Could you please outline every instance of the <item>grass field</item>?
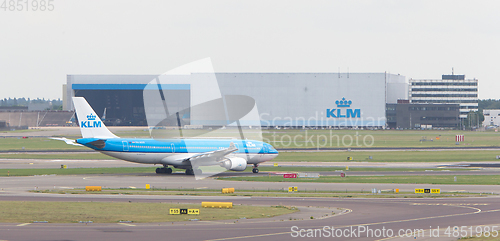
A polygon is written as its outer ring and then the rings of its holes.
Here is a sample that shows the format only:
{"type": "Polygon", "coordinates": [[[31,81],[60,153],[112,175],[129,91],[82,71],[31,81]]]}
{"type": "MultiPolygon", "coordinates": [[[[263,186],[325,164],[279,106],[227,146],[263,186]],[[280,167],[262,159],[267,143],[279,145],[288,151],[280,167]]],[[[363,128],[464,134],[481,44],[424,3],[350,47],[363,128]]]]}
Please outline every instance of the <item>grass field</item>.
{"type": "Polygon", "coordinates": [[[67,175],[90,174],[116,174],[139,173],[155,173],[155,169],[158,167],[130,167],[108,168],[69,168],[63,169],[59,168],[49,169],[0,169],[0,176],[23,176],[46,175],[67,175]]]}
{"type": "Polygon", "coordinates": [[[452,193],[430,194],[418,194],[407,192],[396,193],[393,191],[384,191],[380,194],[372,194],[370,190],[350,191],[332,191],[310,190],[301,190],[291,193],[284,189],[252,190],[236,190],[236,192],[231,194],[222,194],[221,190],[199,189],[180,188],[176,189],[172,188],[168,189],[160,189],[152,187],[153,188],[148,190],[139,188],[135,189],[124,189],[102,189],[102,191],[96,192],[88,192],[83,189],[73,189],[36,190],[32,190],[29,192],[42,193],[65,194],[83,194],[106,195],[178,195],[201,196],[248,196],[271,197],[322,197],[345,198],[431,198],[441,198],[476,197],[483,196],[486,194],[464,193],[452,193]]]}
{"type": "MultiPolygon", "coordinates": [[[[281,151],[278,157],[270,161],[275,163],[286,162],[346,162],[348,157],[352,157],[354,162],[447,162],[484,162],[486,161],[491,162],[500,161],[495,157],[500,154],[500,150],[457,150],[435,151],[423,151],[419,150],[417,151],[353,151],[349,152],[345,151],[302,152],[289,152],[281,151]],[[371,155],[372,159],[368,159],[371,155]]],[[[114,158],[97,152],[83,153],[37,153],[22,152],[18,153],[0,153],[0,159],[55,159],[62,160],[66,159],[89,160],[109,160],[114,158]]]]}
{"type": "Polygon", "coordinates": [[[276,216],[296,212],[298,209],[279,206],[275,207],[253,206],[247,206],[237,205],[230,209],[201,208],[201,205],[189,204],[153,203],[121,202],[64,202],[22,201],[0,201],[0,222],[7,223],[28,223],[36,221],[47,221],[51,223],[70,223],[82,221],[92,221],[96,223],[112,223],[122,221],[131,221],[139,223],[156,222],[169,222],[186,221],[190,219],[209,220],[239,219],[244,217],[248,219],[253,218],[263,218],[276,216]],[[193,208],[200,209],[200,215],[169,215],[169,208],[193,208]]]}
{"type": "Polygon", "coordinates": [[[484,234],[481,235],[481,237],[472,237],[462,238],[459,240],[476,241],[498,241],[500,238],[500,236],[499,232],[495,233],[494,231],[493,234],[490,233],[489,235],[490,235],[489,237],[485,237],[483,236],[484,234]],[[494,235],[497,237],[490,236],[493,235],[494,235]]]}
{"type": "Polygon", "coordinates": [[[23,152],[19,153],[0,153],[0,159],[35,159],[70,160],[115,160],[116,158],[105,155],[98,152],[68,153],[57,153],[53,152],[45,153],[40,153],[23,152]]]}
{"type": "MultiPolygon", "coordinates": [[[[337,172],[341,171],[349,173],[350,172],[402,172],[414,172],[435,171],[439,172],[440,171],[460,171],[467,172],[476,169],[474,168],[457,168],[453,169],[449,168],[385,168],[353,167],[349,167],[349,171],[344,167],[293,167],[289,166],[277,167],[270,167],[260,166],[259,169],[262,172],[333,172],[337,171],[337,172]]],[[[252,168],[248,168],[245,172],[251,172],[252,168]]]]}
{"type": "MultiPolygon", "coordinates": [[[[481,132],[437,130],[428,130],[422,131],[406,130],[402,131],[396,130],[379,130],[375,131],[369,130],[262,130],[263,140],[271,144],[276,148],[280,149],[285,148],[311,148],[309,149],[324,148],[388,147],[483,147],[500,146],[500,133],[491,131],[485,132],[481,132]],[[465,141],[456,146],[455,139],[456,134],[461,134],[465,135],[465,141]]],[[[30,138],[26,139],[18,138],[2,138],[0,141],[0,150],[21,150],[23,146],[27,150],[43,150],[82,149],[83,147],[68,145],[61,141],[52,140],[47,138],[30,138]]],[[[123,137],[132,137],[149,138],[149,132],[142,130],[136,130],[132,131],[122,131],[115,133],[123,137]]],[[[221,137],[239,137],[239,133],[235,130],[226,130],[214,135],[221,137]]],[[[183,133],[194,135],[206,132],[198,130],[183,130],[183,133]]],[[[250,131],[249,140],[254,138],[251,138],[255,131],[250,131]]],[[[31,131],[27,133],[35,133],[31,131]]]]}
{"type": "Polygon", "coordinates": [[[448,131],[429,130],[421,131],[406,130],[402,131],[396,130],[380,130],[376,131],[366,130],[270,130],[264,132],[263,137],[266,140],[276,148],[305,148],[330,147],[334,148],[363,147],[446,147],[469,146],[500,146],[500,133],[492,132],[448,131]],[[465,141],[456,146],[455,137],[458,133],[465,135],[465,141]],[[420,141],[425,139],[427,141],[420,141]]]}
{"type": "Polygon", "coordinates": [[[54,150],[84,150],[89,148],[65,144],[67,143],[63,142],[65,141],[54,140],[47,138],[29,138],[25,139],[21,138],[0,138],[0,151],[7,151],[11,150],[15,151],[28,150],[49,150],[47,151],[54,150]]]}
{"type": "Polygon", "coordinates": [[[0,153],[0,159],[45,159],[68,160],[110,160],[117,159],[97,152],[72,153],[37,153],[23,152],[21,153],[0,153]]]}
{"type": "Polygon", "coordinates": [[[387,183],[410,184],[450,184],[479,185],[500,185],[500,175],[457,175],[457,182],[454,181],[454,176],[450,175],[422,176],[349,176],[342,178],[339,176],[321,176],[318,178],[288,178],[286,179],[281,176],[257,177],[224,177],[218,178],[219,180],[240,181],[249,181],[272,182],[288,182],[292,183],[297,182],[332,183],[387,183]]]}
{"type": "Polygon", "coordinates": [[[358,161],[367,162],[460,162],[464,161],[471,162],[498,161],[495,156],[500,155],[500,150],[450,150],[445,151],[353,151],[349,152],[345,151],[333,152],[280,152],[277,158],[274,159],[270,162],[279,162],[283,161],[288,162],[346,162],[348,157],[352,157],[354,162],[358,161]],[[372,159],[368,158],[372,155],[372,159]]]}
{"type": "Polygon", "coordinates": [[[8,130],[4,130],[0,131],[0,133],[27,133],[34,132],[45,131],[47,130],[39,129],[24,129],[20,130],[12,130],[14,131],[8,130]]]}
{"type": "MultiPolygon", "coordinates": [[[[150,167],[127,167],[105,168],[68,168],[64,169],[58,168],[44,168],[22,169],[23,168],[15,169],[0,169],[0,176],[23,176],[46,175],[72,175],[95,174],[126,174],[149,173],[155,173],[155,169],[159,166],[152,166],[150,167]]],[[[300,172],[339,171],[343,171],[347,173],[350,171],[367,172],[394,171],[405,171],[409,172],[424,171],[443,171],[445,170],[462,171],[466,172],[472,169],[440,169],[436,168],[432,169],[416,168],[349,168],[349,171],[345,171],[343,168],[327,167],[259,167],[260,172],[300,172]]],[[[186,170],[173,168],[173,172],[183,172],[186,170]]],[[[250,173],[253,169],[249,167],[243,172],[250,173]]]]}

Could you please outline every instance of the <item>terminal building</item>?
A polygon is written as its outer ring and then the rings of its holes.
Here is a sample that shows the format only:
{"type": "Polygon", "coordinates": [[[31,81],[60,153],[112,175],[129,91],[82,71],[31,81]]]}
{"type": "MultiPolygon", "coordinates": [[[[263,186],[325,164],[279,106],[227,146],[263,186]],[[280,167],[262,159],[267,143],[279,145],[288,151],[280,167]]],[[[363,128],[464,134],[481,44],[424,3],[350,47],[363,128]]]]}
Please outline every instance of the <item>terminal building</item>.
{"type": "Polygon", "coordinates": [[[496,109],[484,109],[483,112],[484,117],[483,126],[500,126],[500,110],[496,109]]]}
{"type": "MultiPolygon", "coordinates": [[[[259,114],[261,127],[323,128],[383,128],[387,127],[386,114],[386,103],[396,103],[400,99],[408,99],[408,85],[404,76],[386,73],[215,73],[217,85],[208,86],[204,84],[210,74],[202,73],[192,73],[186,76],[173,77],[171,82],[161,86],[162,96],[169,105],[168,109],[187,110],[204,100],[208,101],[209,93],[220,92],[220,96],[241,95],[252,97],[255,101],[259,114]]],[[[70,111],[74,109],[71,100],[73,96],[85,97],[99,115],[105,115],[105,124],[110,125],[147,125],[144,103],[144,95],[155,94],[145,87],[159,75],[68,75],[63,96],[63,109],[70,111]]],[[[195,113],[183,113],[182,125],[198,125],[209,126],[210,124],[202,122],[195,113]]]]}
{"type": "Polygon", "coordinates": [[[423,103],[415,104],[403,101],[396,104],[387,104],[387,119],[389,128],[402,129],[429,129],[434,128],[455,129],[460,127],[460,120],[459,116],[460,104],[439,104],[435,103],[431,104],[423,103]]]}
{"type": "Polygon", "coordinates": [[[470,111],[478,111],[478,79],[465,79],[465,75],[453,75],[442,75],[442,79],[409,79],[409,94],[410,102],[415,104],[422,103],[430,104],[434,103],[445,104],[460,104],[460,118],[465,119],[470,111]]]}

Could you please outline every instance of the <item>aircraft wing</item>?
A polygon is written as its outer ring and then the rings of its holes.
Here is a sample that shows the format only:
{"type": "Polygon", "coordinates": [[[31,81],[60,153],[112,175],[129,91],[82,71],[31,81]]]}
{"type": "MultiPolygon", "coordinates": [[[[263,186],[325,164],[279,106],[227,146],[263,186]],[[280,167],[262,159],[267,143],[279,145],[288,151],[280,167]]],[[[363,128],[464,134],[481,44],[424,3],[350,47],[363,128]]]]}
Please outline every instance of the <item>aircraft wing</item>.
{"type": "Polygon", "coordinates": [[[192,155],[188,155],[182,154],[167,157],[162,160],[167,163],[175,162],[186,163],[187,166],[189,162],[191,163],[195,162],[202,165],[214,165],[224,160],[226,156],[238,150],[232,142],[228,148],[202,153],[192,155]]]}
{"type": "Polygon", "coordinates": [[[76,143],[75,140],[68,139],[63,137],[63,138],[50,137],[50,139],[58,140],[66,142],[66,144],[78,146],[83,146],[83,145],[76,143]]]}
{"type": "Polygon", "coordinates": [[[196,161],[200,163],[209,164],[215,164],[220,162],[226,158],[223,158],[227,155],[232,153],[238,150],[235,146],[231,141],[230,147],[228,148],[215,151],[198,154],[191,157],[184,161],[192,161],[190,162],[196,161]]]}

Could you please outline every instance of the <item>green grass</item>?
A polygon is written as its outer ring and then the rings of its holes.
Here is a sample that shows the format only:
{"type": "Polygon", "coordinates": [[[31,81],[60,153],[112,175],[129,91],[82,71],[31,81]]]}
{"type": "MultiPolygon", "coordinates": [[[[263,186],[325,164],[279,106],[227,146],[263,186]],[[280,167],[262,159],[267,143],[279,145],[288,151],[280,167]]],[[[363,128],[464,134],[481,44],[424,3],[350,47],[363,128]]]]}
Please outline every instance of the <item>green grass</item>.
{"type": "Polygon", "coordinates": [[[8,130],[4,130],[0,131],[0,133],[25,133],[36,132],[41,131],[45,131],[47,130],[33,129],[22,129],[20,130],[13,130],[15,131],[8,130]]]}
{"type": "Polygon", "coordinates": [[[483,236],[484,234],[481,235],[481,237],[470,237],[462,238],[459,240],[482,241],[498,241],[500,238],[500,232],[498,233],[493,232],[492,234],[490,232],[489,236],[490,235],[489,237],[485,237],[483,236]],[[494,235],[497,237],[490,236],[493,235],[494,235]]]}
{"type": "MultiPolygon", "coordinates": [[[[412,172],[435,171],[463,171],[465,172],[478,169],[474,168],[463,168],[457,169],[459,168],[454,169],[446,168],[379,168],[349,167],[349,171],[344,167],[294,167],[290,166],[276,167],[260,166],[258,171],[265,172],[328,172],[343,171],[348,173],[351,172],[402,172],[400,171],[407,172],[412,172]]],[[[246,172],[251,172],[253,168],[247,168],[246,172]]]]}
{"type": "Polygon", "coordinates": [[[500,155],[500,150],[467,150],[463,151],[459,150],[451,150],[449,151],[353,151],[349,152],[345,151],[329,152],[280,152],[277,158],[276,158],[269,162],[353,162],[427,162],[459,162],[464,161],[471,162],[498,161],[495,156],[500,155]],[[353,161],[347,161],[347,157],[353,157],[353,161]],[[374,159],[368,159],[370,155],[374,159]]]}
{"type": "MultiPolygon", "coordinates": [[[[271,144],[278,149],[285,148],[307,148],[314,149],[318,147],[344,148],[369,147],[482,147],[500,146],[500,133],[492,132],[476,132],[452,130],[433,130],[419,131],[407,130],[403,131],[391,130],[379,130],[375,131],[367,130],[263,130],[262,133],[263,140],[271,144]],[[455,134],[465,134],[465,142],[460,143],[460,145],[455,145],[455,134]],[[420,141],[424,138],[434,141],[420,141]],[[296,140],[293,144],[288,140],[296,140]],[[349,142],[352,138],[353,142],[349,142]]],[[[68,145],[61,141],[51,140],[47,138],[31,138],[25,139],[19,138],[4,138],[0,140],[0,150],[21,150],[23,146],[27,150],[67,150],[86,149],[83,147],[68,145]]],[[[132,137],[149,138],[149,131],[142,130],[118,131],[116,134],[123,137],[132,137]]],[[[228,129],[218,132],[217,136],[229,136],[240,137],[237,130],[228,129]]],[[[207,131],[194,130],[182,130],[186,136],[194,136],[207,131]]],[[[257,131],[247,131],[248,135],[248,139],[253,139],[257,131]]],[[[36,133],[30,130],[28,133],[36,133]]],[[[72,138],[78,138],[77,135],[72,138]]],[[[175,130],[167,130],[171,132],[175,130]]]]}
{"type": "Polygon", "coordinates": [[[484,196],[484,194],[468,193],[452,193],[430,194],[416,194],[408,192],[395,193],[394,191],[384,191],[380,194],[372,194],[370,190],[352,191],[339,191],[301,190],[297,192],[290,193],[286,190],[236,190],[236,192],[232,194],[222,194],[220,189],[218,190],[200,189],[152,189],[148,190],[144,189],[108,189],[106,188],[99,192],[87,192],[83,189],[43,190],[32,190],[29,192],[42,193],[65,194],[75,194],[114,195],[168,195],[211,196],[241,196],[276,197],[319,197],[342,198],[427,198],[442,198],[447,197],[451,198],[464,197],[475,197],[484,196]]]}
{"type": "Polygon", "coordinates": [[[66,144],[64,141],[54,140],[47,138],[29,138],[25,139],[21,138],[16,138],[0,138],[0,151],[5,151],[14,150],[18,151],[24,150],[69,150],[88,150],[88,148],[66,144]]]}
{"type": "Polygon", "coordinates": [[[0,154],[0,159],[47,159],[68,160],[112,160],[116,159],[116,158],[105,155],[101,153],[95,152],[88,152],[83,153],[8,153],[0,154]]]}
{"type": "MultiPolygon", "coordinates": [[[[72,175],[95,174],[126,174],[149,173],[155,173],[155,169],[159,166],[152,166],[150,167],[123,167],[101,168],[68,168],[64,169],[58,168],[45,168],[23,169],[0,169],[0,176],[23,176],[46,175],[72,175]]],[[[259,171],[276,172],[308,172],[331,171],[342,170],[342,168],[300,167],[260,167],[259,171]]],[[[375,172],[376,171],[406,171],[411,172],[431,170],[435,171],[450,170],[452,169],[438,169],[436,168],[432,169],[410,168],[350,168],[348,172],[344,170],[349,176],[349,171],[375,172]]],[[[173,172],[183,172],[186,170],[173,168],[173,172]]],[[[247,168],[245,174],[251,173],[252,168],[247,168]]],[[[462,171],[468,171],[471,169],[455,169],[462,171]]]]}
{"type": "Polygon", "coordinates": [[[474,146],[500,146],[500,133],[492,132],[476,132],[453,130],[428,130],[422,131],[406,130],[402,131],[398,130],[379,130],[375,131],[367,130],[275,130],[270,130],[263,133],[264,140],[277,148],[314,148],[319,146],[317,143],[324,147],[343,148],[352,147],[350,148],[361,147],[453,147],[474,146]],[[455,135],[460,134],[465,135],[465,141],[458,146],[455,144],[455,135]],[[297,143],[290,143],[288,136],[297,143]],[[424,138],[430,141],[420,141],[424,138]],[[344,143],[341,141],[344,137],[344,143]],[[350,142],[352,137],[353,143],[350,142]],[[363,140],[367,141],[364,144],[363,140]]]}
{"type": "MultiPolygon", "coordinates": [[[[382,162],[461,162],[465,161],[470,162],[482,162],[486,161],[490,162],[499,161],[495,156],[500,155],[500,150],[454,150],[450,151],[353,151],[349,152],[345,151],[317,152],[286,152],[282,151],[277,158],[273,159],[270,163],[291,162],[382,162]],[[353,157],[353,161],[347,161],[347,157],[353,157]],[[372,155],[372,159],[368,158],[372,155]]],[[[0,159],[76,159],[109,160],[114,158],[97,152],[83,153],[31,153],[0,153],[0,159]]]]}
{"type": "MultiPolygon", "coordinates": [[[[0,169],[0,176],[23,176],[46,175],[67,175],[90,174],[116,174],[139,173],[155,173],[155,169],[158,167],[130,167],[108,168],[69,168],[63,169],[59,168],[49,169],[0,169]]],[[[174,171],[178,171],[175,168],[174,171]]]]}
{"type": "Polygon", "coordinates": [[[298,210],[294,208],[280,207],[248,206],[237,205],[230,209],[201,208],[201,205],[189,204],[153,203],[121,202],[59,202],[27,201],[0,201],[0,222],[7,223],[27,223],[37,221],[47,221],[51,223],[69,223],[83,221],[92,221],[96,223],[112,223],[122,221],[132,221],[137,223],[186,221],[190,219],[210,220],[239,219],[244,217],[248,219],[253,218],[263,218],[292,213],[298,210]],[[169,208],[195,208],[200,209],[200,215],[169,215],[169,208]]]}
{"type": "Polygon", "coordinates": [[[281,176],[257,177],[230,177],[218,178],[219,180],[240,181],[249,181],[272,182],[291,182],[289,183],[300,182],[327,183],[386,183],[409,184],[454,184],[477,185],[500,185],[500,175],[457,175],[457,182],[454,182],[454,176],[450,175],[422,176],[349,176],[342,178],[339,176],[320,176],[320,178],[298,178],[294,179],[288,178],[286,179],[281,176]]]}

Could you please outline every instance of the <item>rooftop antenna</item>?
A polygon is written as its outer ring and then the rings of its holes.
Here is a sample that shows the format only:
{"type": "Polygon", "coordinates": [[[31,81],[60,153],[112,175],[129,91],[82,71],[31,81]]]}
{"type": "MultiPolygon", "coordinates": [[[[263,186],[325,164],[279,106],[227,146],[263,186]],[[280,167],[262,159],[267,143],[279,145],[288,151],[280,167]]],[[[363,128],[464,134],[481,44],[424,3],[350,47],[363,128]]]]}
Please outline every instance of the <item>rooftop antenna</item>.
{"type": "Polygon", "coordinates": [[[452,75],[454,75],[454,68],[452,66],[452,75]]]}

